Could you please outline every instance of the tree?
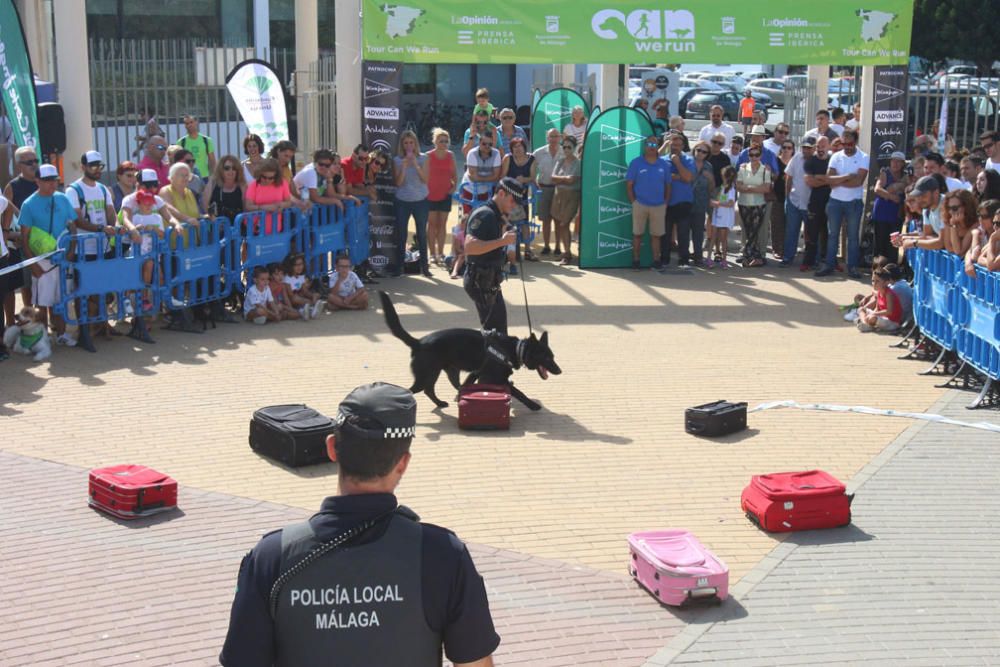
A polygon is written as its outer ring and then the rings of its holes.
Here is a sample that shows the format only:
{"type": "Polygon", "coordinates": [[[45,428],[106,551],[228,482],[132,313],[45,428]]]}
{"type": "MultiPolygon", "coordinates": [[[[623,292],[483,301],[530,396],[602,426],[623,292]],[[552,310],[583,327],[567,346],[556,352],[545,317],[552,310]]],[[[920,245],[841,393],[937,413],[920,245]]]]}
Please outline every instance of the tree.
{"type": "Polygon", "coordinates": [[[994,62],[1000,53],[997,46],[996,26],[1000,23],[1000,3],[993,0],[915,0],[910,54],[941,62],[950,59],[966,60],[975,63],[981,75],[989,75],[994,62]]]}

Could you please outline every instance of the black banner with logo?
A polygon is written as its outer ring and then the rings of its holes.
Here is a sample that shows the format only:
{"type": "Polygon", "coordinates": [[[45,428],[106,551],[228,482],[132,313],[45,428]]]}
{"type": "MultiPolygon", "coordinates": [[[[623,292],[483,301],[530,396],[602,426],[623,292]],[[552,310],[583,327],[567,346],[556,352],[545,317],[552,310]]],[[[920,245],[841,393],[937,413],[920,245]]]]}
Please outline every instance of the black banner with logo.
{"type": "Polygon", "coordinates": [[[362,140],[370,148],[374,159],[376,152],[387,155],[388,164],[378,172],[375,181],[377,196],[370,204],[370,247],[369,262],[374,269],[382,275],[395,260],[396,256],[394,195],[395,187],[392,175],[392,158],[396,152],[400,130],[402,63],[373,61],[363,61],[362,68],[362,140]]]}
{"type": "MultiPolygon", "coordinates": [[[[868,130],[871,138],[871,157],[877,162],[879,167],[887,167],[892,153],[898,151],[906,153],[907,149],[906,122],[908,103],[908,71],[906,66],[874,66],[874,80],[875,78],[872,124],[868,130]]],[[[872,170],[877,176],[877,169],[872,170]]]]}

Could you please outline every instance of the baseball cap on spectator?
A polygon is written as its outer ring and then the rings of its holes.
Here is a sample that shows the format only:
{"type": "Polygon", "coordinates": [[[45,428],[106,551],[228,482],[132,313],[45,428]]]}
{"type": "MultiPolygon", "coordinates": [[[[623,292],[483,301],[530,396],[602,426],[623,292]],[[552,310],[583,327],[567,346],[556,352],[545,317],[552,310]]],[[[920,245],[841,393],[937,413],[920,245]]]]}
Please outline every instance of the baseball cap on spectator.
{"type": "Polygon", "coordinates": [[[159,181],[158,176],[155,170],[151,169],[142,169],[139,180],[141,184],[148,185],[158,185],[159,181]]]}
{"type": "Polygon", "coordinates": [[[42,164],[39,168],[38,179],[43,180],[53,180],[58,179],[59,175],[56,167],[50,164],[42,164]]]}
{"type": "Polygon", "coordinates": [[[890,160],[897,160],[906,161],[906,157],[904,153],[900,151],[896,151],[890,154],[890,160]]]}
{"type": "Polygon", "coordinates": [[[766,131],[763,125],[754,125],[751,129],[750,135],[755,136],[766,136],[766,131]]]}
{"type": "Polygon", "coordinates": [[[801,140],[801,145],[806,146],[810,146],[815,147],[817,143],[817,137],[814,135],[807,135],[801,140]]]}
{"type": "Polygon", "coordinates": [[[103,166],[104,161],[103,157],[99,152],[95,151],[88,151],[83,155],[81,159],[81,163],[86,166],[87,165],[102,164],[103,166]]]}
{"type": "Polygon", "coordinates": [[[519,204],[524,204],[526,200],[526,187],[512,177],[504,177],[499,183],[497,187],[512,196],[519,204]]]}
{"type": "Polygon", "coordinates": [[[913,191],[918,194],[923,194],[941,190],[939,180],[930,175],[920,178],[916,183],[913,191]]]}

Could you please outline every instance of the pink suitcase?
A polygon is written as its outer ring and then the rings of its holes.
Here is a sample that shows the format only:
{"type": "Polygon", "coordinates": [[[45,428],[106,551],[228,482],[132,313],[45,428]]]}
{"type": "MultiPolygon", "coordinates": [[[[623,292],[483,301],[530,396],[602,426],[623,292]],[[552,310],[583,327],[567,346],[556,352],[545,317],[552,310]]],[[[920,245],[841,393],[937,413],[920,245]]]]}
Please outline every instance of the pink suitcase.
{"type": "Polygon", "coordinates": [[[637,532],[628,536],[630,555],[629,572],[642,586],[648,590],[663,604],[679,606],[692,600],[714,598],[719,603],[728,597],[729,574],[728,567],[705,547],[693,534],[684,530],[671,529],[637,532]]]}

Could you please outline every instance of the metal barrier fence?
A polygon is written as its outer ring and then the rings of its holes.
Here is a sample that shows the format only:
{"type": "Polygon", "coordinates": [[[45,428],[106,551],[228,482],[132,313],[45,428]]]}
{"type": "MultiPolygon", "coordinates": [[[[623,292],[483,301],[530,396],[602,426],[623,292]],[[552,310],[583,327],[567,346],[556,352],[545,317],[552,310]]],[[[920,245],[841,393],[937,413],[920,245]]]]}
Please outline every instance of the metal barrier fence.
{"type": "Polygon", "coordinates": [[[974,278],[965,274],[963,261],[957,256],[945,250],[914,250],[915,291],[914,300],[914,318],[923,336],[942,347],[935,366],[950,352],[954,352],[963,363],[955,377],[967,366],[984,376],[984,386],[970,408],[978,407],[990,391],[994,381],[1000,380],[1000,276],[976,265],[974,278]]]}
{"type": "Polygon", "coordinates": [[[942,107],[946,99],[948,104],[947,136],[953,139],[956,149],[971,148],[979,144],[979,137],[983,132],[997,130],[1000,125],[1000,101],[997,90],[998,80],[966,77],[957,79],[949,77],[947,83],[910,85],[907,134],[911,142],[917,133],[929,133],[935,121],[939,120],[942,107]]]}

